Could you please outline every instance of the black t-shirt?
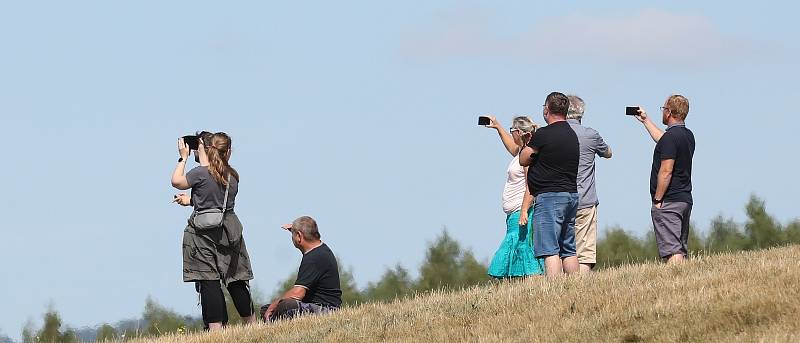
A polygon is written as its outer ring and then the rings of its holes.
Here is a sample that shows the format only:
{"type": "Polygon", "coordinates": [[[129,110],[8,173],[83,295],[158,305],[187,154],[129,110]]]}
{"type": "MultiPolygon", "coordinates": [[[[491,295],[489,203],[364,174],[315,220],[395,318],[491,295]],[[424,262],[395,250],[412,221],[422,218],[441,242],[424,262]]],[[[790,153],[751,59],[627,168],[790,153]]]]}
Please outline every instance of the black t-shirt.
{"type": "Polygon", "coordinates": [[[691,191],[692,191],[691,175],[692,171],[692,161],[695,148],[695,139],[693,133],[682,124],[678,124],[668,128],[659,140],[654,150],[653,161],[651,173],[650,187],[651,197],[655,196],[657,185],[657,179],[660,168],[661,161],[665,159],[674,159],[675,161],[671,180],[663,199],[664,202],[685,202],[691,204],[693,203],[691,191]]]}
{"type": "Polygon", "coordinates": [[[327,245],[324,243],[318,247],[311,250],[304,254],[299,269],[297,279],[295,283],[296,286],[301,286],[307,289],[306,294],[302,301],[308,303],[312,303],[325,306],[337,307],[341,307],[341,298],[342,292],[340,286],[340,281],[337,261],[334,255],[327,245]]]}
{"type": "Polygon", "coordinates": [[[560,192],[577,193],[577,176],[580,154],[580,148],[577,135],[566,121],[560,121],[548,125],[535,132],[528,146],[537,149],[538,153],[533,155],[533,161],[528,170],[528,185],[534,196],[544,193],[553,192],[560,192]]]}
{"type": "MultiPolygon", "coordinates": [[[[191,196],[193,205],[195,210],[221,209],[223,205],[226,186],[218,183],[210,174],[207,166],[198,166],[189,171],[186,175],[187,180],[191,188],[191,196]]],[[[231,176],[227,206],[227,210],[233,209],[235,204],[235,199],[238,192],[238,181],[235,177],[231,176]]]]}

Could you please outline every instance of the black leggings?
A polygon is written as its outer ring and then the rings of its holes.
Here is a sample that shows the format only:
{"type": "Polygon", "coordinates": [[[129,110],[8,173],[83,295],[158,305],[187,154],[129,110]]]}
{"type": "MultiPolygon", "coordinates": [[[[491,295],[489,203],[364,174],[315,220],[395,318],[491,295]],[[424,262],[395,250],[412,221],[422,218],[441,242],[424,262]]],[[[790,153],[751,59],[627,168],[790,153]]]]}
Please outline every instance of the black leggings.
{"type": "MultiPolygon", "coordinates": [[[[206,330],[209,323],[220,323],[227,324],[228,318],[225,299],[221,285],[220,280],[205,280],[196,282],[196,289],[200,294],[200,299],[202,310],[202,316],[206,330]]],[[[227,289],[240,316],[245,318],[254,314],[252,300],[247,281],[235,281],[228,284],[227,289]]]]}

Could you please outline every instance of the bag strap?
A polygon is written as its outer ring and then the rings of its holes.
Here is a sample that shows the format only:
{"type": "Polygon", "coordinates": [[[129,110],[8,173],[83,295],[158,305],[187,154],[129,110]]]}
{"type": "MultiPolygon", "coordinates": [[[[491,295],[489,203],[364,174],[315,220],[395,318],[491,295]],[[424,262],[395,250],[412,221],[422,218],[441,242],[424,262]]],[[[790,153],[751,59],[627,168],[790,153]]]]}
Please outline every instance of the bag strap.
{"type": "Polygon", "coordinates": [[[222,212],[225,213],[227,209],[227,204],[229,192],[231,177],[231,176],[229,173],[227,180],[226,190],[225,192],[224,201],[223,205],[222,212]]]}

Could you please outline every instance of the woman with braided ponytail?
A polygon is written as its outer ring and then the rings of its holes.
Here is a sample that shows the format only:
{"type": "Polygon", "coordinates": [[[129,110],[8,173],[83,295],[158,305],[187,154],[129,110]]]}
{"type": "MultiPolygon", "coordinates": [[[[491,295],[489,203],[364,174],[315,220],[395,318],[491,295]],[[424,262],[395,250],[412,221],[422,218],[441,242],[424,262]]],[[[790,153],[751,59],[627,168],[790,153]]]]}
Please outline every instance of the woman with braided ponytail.
{"type": "Polygon", "coordinates": [[[172,177],[172,186],[181,190],[191,189],[191,196],[181,192],[175,196],[175,202],[184,206],[193,206],[195,213],[205,210],[216,209],[223,209],[222,227],[201,229],[193,226],[191,219],[184,231],[183,242],[183,282],[194,282],[196,289],[200,294],[202,316],[207,330],[221,329],[228,321],[225,300],[221,284],[226,286],[236,308],[244,323],[253,323],[256,319],[248,282],[253,279],[252,269],[242,233],[243,227],[234,211],[235,199],[238,192],[239,174],[229,163],[231,152],[231,138],[223,132],[213,133],[200,133],[197,154],[199,165],[184,175],[185,166],[190,150],[182,138],[177,141],[180,158],[172,177]]]}

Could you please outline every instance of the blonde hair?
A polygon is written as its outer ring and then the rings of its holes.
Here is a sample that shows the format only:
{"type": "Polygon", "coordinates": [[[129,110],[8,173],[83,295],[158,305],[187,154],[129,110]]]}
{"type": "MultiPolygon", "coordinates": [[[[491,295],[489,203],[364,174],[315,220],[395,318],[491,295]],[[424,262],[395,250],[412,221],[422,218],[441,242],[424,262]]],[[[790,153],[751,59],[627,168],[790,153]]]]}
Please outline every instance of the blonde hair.
{"type": "Polygon", "coordinates": [[[219,132],[214,134],[210,139],[212,145],[205,147],[209,162],[209,173],[219,184],[227,186],[228,184],[228,176],[232,177],[239,181],[239,173],[229,164],[230,152],[232,142],[230,137],[225,132],[219,132]]]}
{"type": "Polygon", "coordinates": [[[689,110],[689,102],[687,98],[679,94],[675,94],[670,96],[667,100],[666,106],[670,111],[670,115],[677,119],[683,121],[687,117],[689,110]]]}
{"type": "Polygon", "coordinates": [[[538,127],[529,117],[525,116],[518,116],[513,119],[511,127],[513,129],[517,129],[524,133],[531,133],[535,131],[538,127]]]}

